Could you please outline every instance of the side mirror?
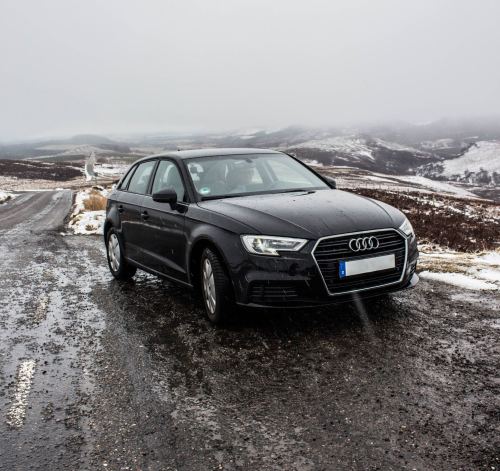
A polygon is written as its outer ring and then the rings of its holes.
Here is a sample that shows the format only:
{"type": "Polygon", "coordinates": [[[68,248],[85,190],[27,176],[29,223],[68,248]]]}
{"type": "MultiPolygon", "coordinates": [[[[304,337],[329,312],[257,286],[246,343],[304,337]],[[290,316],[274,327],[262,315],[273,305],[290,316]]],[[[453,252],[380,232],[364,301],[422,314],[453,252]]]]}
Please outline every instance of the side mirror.
{"type": "Polygon", "coordinates": [[[153,201],[159,202],[162,203],[169,203],[172,207],[176,205],[177,201],[177,195],[174,189],[170,188],[169,189],[165,189],[155,193],[152,196],[153,201]]]}
{"type": "Polygon", "coordinates": [[[336,182],[334,178],[329,176],[326,176],[325,178],[327,182],[332,189],[336,189],[337,187],[336,182]]]}

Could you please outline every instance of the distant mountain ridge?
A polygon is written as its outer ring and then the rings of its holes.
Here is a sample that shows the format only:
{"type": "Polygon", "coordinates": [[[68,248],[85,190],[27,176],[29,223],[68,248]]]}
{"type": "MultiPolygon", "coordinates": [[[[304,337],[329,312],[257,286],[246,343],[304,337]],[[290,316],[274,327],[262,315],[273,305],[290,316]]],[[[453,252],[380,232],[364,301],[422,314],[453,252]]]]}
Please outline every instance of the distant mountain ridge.
{"type": "Polygon", "coordinates": [[[498,163],[500,159],[500,118],[453,120],[447,119],[425,124],[400,123],[377,126],[364,126],[359,128],[290,126],[274,129],[259,128],[235,130],[230,132],[186,134],[159,133],[114,139],[99,134],[79,134],[69,138],[8,145],[0,145],[0,159],[44,158],[62,160],[83,160],[93,151],[98,158],[122,158],[132,161],[141,156],[171,150],[207,147],[253,147],[278,149],[293,154],[306,161],[316,161],[325,165],[344,166],[393,175],[419,175],[438,180],[448,180],[476,184],[482,186],[500,185],[498,163]]]}

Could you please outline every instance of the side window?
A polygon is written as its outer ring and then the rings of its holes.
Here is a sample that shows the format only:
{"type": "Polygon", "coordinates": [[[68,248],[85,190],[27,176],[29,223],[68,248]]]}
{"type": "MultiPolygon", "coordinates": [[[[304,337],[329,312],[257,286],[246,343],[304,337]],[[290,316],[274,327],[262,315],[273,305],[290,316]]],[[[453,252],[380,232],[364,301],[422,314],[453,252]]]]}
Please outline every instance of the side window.
{"type": "Polygon", "coordinates": [[[133,174],[136,167],[132,167],[123,179],[119,187],[119,189],[124,190],[126,190],[129,182],[133,174]]]}
{"type": "Polygon", "coordinates": [[[133,175],[131,179],[128,187],[128,191],[141,194],[145,194],[147,190],[150,177],[156,163],[156,161],[147,161],[139,165],[133,175]]]}
{"type": "Polygon", "coordinates": [[[175,190],[179,201],[184,201],[185,189],[181,175],[177,167],[173,162],[166,160],[161,160],[158,166],[154,180],[152,192],[154,193],[171,188],[175,190]]]}

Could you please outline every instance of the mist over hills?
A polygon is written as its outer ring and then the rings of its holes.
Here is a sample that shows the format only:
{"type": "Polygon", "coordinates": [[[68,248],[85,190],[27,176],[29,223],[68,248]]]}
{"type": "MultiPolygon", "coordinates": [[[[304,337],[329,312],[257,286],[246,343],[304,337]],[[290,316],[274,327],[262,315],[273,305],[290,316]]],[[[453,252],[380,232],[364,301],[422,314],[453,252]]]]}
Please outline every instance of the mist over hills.
{"type": "Polygon", "coordinates": [[[353,127],[348,128],[291,126],[277,129],[256,128],[217,133],[196,133],[192,134],[160,133],[142,135],[108,136],[93,134],[79,134],[69,138],[44,140],[6,145],[0,145],[0,159],[37,159],[74,160],[85,159],[92,151],[99,157],[122,157],[129,161],[142,156],[163,151],[207,147],[246,147],[273,148],[288,152],[304,160],[326,165],[353,167],[374,172],[396,175],[420,175],[435,179],[456,181],[482,185],[500,185],[498,162],[500,158],[500,118],[458,119],[446,119],[424,124],[397,123],[389,125],[353,127]]]}

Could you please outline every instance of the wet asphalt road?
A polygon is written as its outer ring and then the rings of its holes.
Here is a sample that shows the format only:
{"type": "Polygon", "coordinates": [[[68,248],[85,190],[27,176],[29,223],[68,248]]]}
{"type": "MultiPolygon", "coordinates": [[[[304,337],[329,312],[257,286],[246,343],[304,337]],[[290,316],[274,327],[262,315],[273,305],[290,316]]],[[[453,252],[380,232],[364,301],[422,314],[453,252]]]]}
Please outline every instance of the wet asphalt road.
{"type": "Polygon", "coordinates": [[[185,470],[232,469],[272,470],[415,469],[500,469],[500,372],[500,300],[498,294],[469,292],[424,281],[413,291],[398,294],[379,302],[354,303],[318,311],[286,313],[266,312],[241,312],[227,329],[216,329],[203,319],[201,308],[189,291],[140,273],[134,282],[122,284],[110,278],[100,237],[61,236],[62,222],[71,204],[71,192],[27,193],[0,209],[0,469],[15,470],[34,469],[185,470]]]}

